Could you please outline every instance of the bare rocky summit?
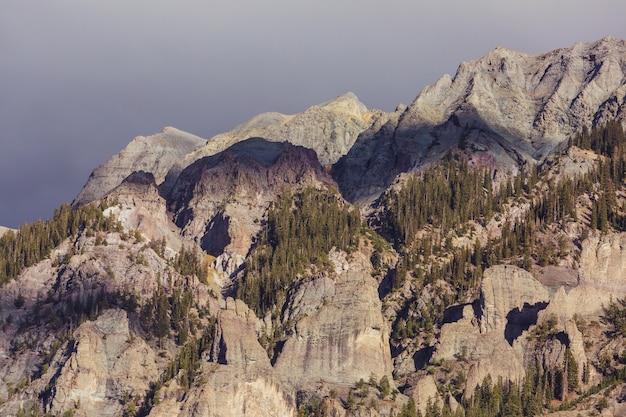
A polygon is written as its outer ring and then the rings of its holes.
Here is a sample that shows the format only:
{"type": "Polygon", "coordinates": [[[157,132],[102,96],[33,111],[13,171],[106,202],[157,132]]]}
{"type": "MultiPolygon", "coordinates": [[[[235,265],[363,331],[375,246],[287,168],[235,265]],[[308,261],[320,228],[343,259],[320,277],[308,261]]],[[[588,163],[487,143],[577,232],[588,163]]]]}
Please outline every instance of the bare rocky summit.
{"type": "Polygon", "coordinates": [[[172,127],[165,127],[162,132],[147,137],[139,136],[133,139],[125,149],[94,170],[83,188],[76,198],[74,204],[81,205],[102,198],[117,186],[129,175],[133,172],[142,170],[151,173],[155,178],[156,184],[161,184],[165,179],[166,174],[175,163],[189,153],[205,144],[205,140],[172,127]]]}
{"type": "Polygon", "coordinates": [[[556,148],[582,127],[612,119],[625,120],[626,44],[623,40],[607,37],[599,41],[579,44],[540,55],[529,55],[499,47],[478,59],[460,64],[454,78],[446,74],[434,84],[423,89],[414,101],[404,109],[400,109],[375,131],[370,131],[360,137],[350,151],[335,167],[335,177],[345,196],[351,200],[370,201],[391,184],[398,174],[417,169],[424,165],[437,160],[451,148],[458,146],[466,150],[477,164],[490,164],[504,171],[516,172],[520,163],[527,161],[534,163],[540,162],[556,148]]]}
{"type": "Polygon", "coordinates": [[[327,102],[313,106],[300,113],[289,115],[273,112],[261,114],[227,132],[219,134],[209,139],[204,147],[185,159],[195,159],[220,152],[238,142],[249,138],[258,137],[275,142],[287,142],[315,150],[322,165],[331,165],[348,152],[359,134],[370,126],[380,112],[368,110],[354,93],[348,92],[327,102]]]}
{"type": "Polygon", "coordinates": [[[309,185],[316,186],[327,186],[335,184],[320,164],[314,151],[288,142],[270,142],[260,138],[252,138],[237,143],[221,153],[199,159],[182,171],[174,185],[168,199],[169,209],[176,223],[184,235],[199,242],[205,251],[215,256],[225,255],[234,261],[226,269],[233,273],[248,253],[261,226],[261,220],[271,201],[284,189],[309,185]]]}

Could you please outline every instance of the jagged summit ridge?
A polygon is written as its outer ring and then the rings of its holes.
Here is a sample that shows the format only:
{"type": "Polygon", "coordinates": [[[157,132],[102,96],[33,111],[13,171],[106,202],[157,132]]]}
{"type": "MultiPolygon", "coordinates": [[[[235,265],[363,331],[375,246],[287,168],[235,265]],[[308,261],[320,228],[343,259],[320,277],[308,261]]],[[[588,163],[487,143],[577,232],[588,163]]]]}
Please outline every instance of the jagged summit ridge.
{"type": "Polygon", "coordinates": [[[206,140],[172,127],[167,127],[160,133],[146,137],[138,136],[122,151],[94,170],[87,182],[75,200],[74,205],[84,204],[102,197],[112,190],[134,171],[142,170],[153,174],[162,194],[168,195],[181,172],[196,160],[222,152],[237,143],[252,138],[262,138],[271,142],[288,142],[314,150],[322,165],[329,165],[334,163],[349,151],[359,134],[368,128],[382,112],[368,110],[354,93],[348,92],[322,104],[312,106],[301,113],[289,115],[274,112],[262,113],[232,129],[206,140]]]}
{"type": "Polygon", "coordinates": [[[248,252],[259,227],[258,219],[262,217],[269,204],[283,188],[317,184],[331,186],[335,184],[320,164],[313,150],[286,142],[271,142],[261,138],[251,138],[240,142],[217,154],[198,159],[181,172],[172,188],[168,200],[169,208],[176,223],[184,234],[200,242],[207,252],[217,256],[224,253],[243,258],[248,252]]]}
{"type": "Polygon", "coordinates": [[[149,136],[137,136],[120,152],[95,169],[90,176],[87,182],[74,201],[74,205],[81,205],[101,198],[120,184],[129,175],[133,172],[142,170],[153,174],[157,184],[161,184],[165,179],[167,173],[173,164],[179,160],[185,155],[206,143],[204,139],[172,127],[165,127],[162,132],[149,136]]]}
{"type": "Polygon", "coordinates": [[[444,406],[441,415],[490,415],[487,410],[511,410],[526,415],[540,415],[563,405],[571,410],[549,415],[570,416],[581,414],[626,415],[626,377],[623,372],[625,330],[608,315],[614,301],[626,296],[626,188],[621,168],[626,165],[626,134],[613,122],[571,142],[562,152],[551,154],[553,147],[582,125],[620,116],[623,104],[624,42],[609,38],[535,56],[498,47],[481,58],[462,64],[454,77],[447,75],[423,90],[413,102],[390,113],[368,110],[351,92],[295,115],[265,113],[210,141],[190,139],[191,151],[177,147],[187,134],[171,128],[148,138],[137,138],[89,180],[92,196],[106,194],[97,204],[59,210],[49,227],[43,223],[24,233],[23,251],[0,258],[0,272],[8,271],[0,288],[0,415],[25,415],[276,416],[327,414],[347,417],[413,415],[412,407],[427,415],[444,406]],[[321,164],[319,157],[351,120],[366,120],[355,143],[335,165],[321,164]],[[356,200],[390,190],[375,206],[352,205],[340,196],[333,174],[345,195],[356,200]],[[34,235],[42,232],[56,247],[38,250],[34,235]],[[540,168],[524,167],[524,175],[512,177],[521,164],[543,160],[540,168]],[[418,179],[406,174],[440,162],[418,179]],[[19,261],[31,257],[37,262],[21,269],[19,261]],[[599,383],[618,377],[615,389],[599,383]],[[292,143],[300,133],[307,142],[305,146],[292,143]],[[433,210],[412,210],[433,202],[433,210]],[[586,398],[594,386],[603,390],[586,398]]]}
{"type": "Polygon", "coordinates": [[[215,154],[242,140],[254,137],[261,137],[269,141],[281,142],[285,141],[315,150],[322,165],[333,164],[350,149],[359,134],[370,126],[377,112],[368,110],[354,93],[348,92],[322,104],[312,106],[300,113],[289,115],[273,112],[263,113],[258,115],[227,132],[222,133],[210,138],[205,146],[187,157],[180,165],[185,166],[202,157],[215,154]]]}
{"type": "Polygon", "coordinates": [[[584,127],[614,119],[625,120],[626,76],[626,42],[610,37],[595,42],[579,43],[569,48],[559,49],[542,55],[530,55],[499,47],[478,59],[461,63],[454,77],[445,74],[433,85],[426,87],[405,110],[393,117],[377,131],[369,132],[358,140],[347,156],[337,164],[335,176],[343,192],[352,200],[370,200],[391,184],[399,173],[413,170],[438,159],[451,148],[458,146],[468,150],[477,160],[515,172],[519,165],[527,161],[534,163],[541,161],[575,132],[584,127]]]}

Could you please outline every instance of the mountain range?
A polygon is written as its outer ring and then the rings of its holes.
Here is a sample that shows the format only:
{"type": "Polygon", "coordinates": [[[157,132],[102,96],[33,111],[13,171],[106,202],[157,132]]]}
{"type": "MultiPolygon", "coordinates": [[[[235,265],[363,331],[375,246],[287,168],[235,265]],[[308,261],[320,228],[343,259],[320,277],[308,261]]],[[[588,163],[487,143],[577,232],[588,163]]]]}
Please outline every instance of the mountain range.
{"type": "Polygon", "coordinates": [[[626,415],[626,349],[626,248],[626,41],[608,37],[539,55],[529,55],[498,47],[481,58],[460,64],[454,77],[446,75],[392,112],[369,109],[349,92],[297,114],[265,113],[207,140],[168,126],[161,133],[133,139],[126,148],[95,169],[72,204],[58,208],[51,219],[0,233],[0,325],[0,415],[149,416],[418,416],[626,415]]]}

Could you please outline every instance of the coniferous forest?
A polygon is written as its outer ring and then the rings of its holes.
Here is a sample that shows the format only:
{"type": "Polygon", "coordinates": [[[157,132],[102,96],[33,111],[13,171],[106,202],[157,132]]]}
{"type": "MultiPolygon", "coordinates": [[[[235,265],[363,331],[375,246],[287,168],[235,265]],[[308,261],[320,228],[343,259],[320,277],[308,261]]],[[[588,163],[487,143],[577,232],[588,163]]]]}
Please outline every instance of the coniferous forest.
{"type": "Polygon", "coordinates": [[[309,187],[294,194],[287,193],[280,196],[269,209],[266,222],[251,255],[246,262],[245,274],[242,282],[238,289],[237,296],[243,300],[261,317],[274,308],[281,307],[290,285],[313,264],[319,271],[330,267],[328,254],[332,248],[350,252],[358,247],[362,226],[359,212],[341,201],[339,197],[330,192],[309,187]]]}
{"type": "Polygon", "coordinates": [[[23,269],[33,265],[49,256],[51,250],[55,248],[63,241],[69,237],[74,236],[80,231],[87,229],[92,233],[100,231],[121,231],[121,226],[117,220],[102,213],[107,206],[103,203],[99,205],[86,205],[74,210],[69,204],[65,204],[55,211],[51,220],[42,220],[22,226],[17,233],[9,231],[0,238],[0,285],[10,279],[16,278],[23,269]]]}

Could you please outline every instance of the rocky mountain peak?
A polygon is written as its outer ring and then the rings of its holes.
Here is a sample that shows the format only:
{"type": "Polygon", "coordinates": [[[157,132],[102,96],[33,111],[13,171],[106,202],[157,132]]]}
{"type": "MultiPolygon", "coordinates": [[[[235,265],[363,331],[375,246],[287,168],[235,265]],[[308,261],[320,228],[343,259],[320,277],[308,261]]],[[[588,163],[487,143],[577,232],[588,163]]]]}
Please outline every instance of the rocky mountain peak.
{"type": "Polygon", "coordinates": [[[87,182],[74,201],[74,205],[82,205],[101,198],[119,185],[126,178],[135,171],[143,171],[151,173],[154,177],[157,184],[161,184],[165,179],[166,175],[172,166],[187,154],[205,144],[206,140],[172,127],[165,127],[162,132],[149,136],[137,136],[119,153],[113,156],[93,171],[87,182]]]}
{"type": "Polygon", "coordinates": [[[579,43],[569,48],[560,49],[541,55],[530,55],[499,47],[478,59],[461,63],[454,77],[445,74],[434,85],[426,87],[404,111],[401,115],[358,140],[350,151],[335,167],[335,177],[345,195],[352,200],[370,201],[394,181],[399,173],[415,170],[440,158],[451,149],[460,148],[480,164],[486,162],[507,172],[516,172],[521,163],[539,163],[575,132],[586,126],[605,122],[612,119],[626,120],[626,45],[623,41],[608,37],[596,42],[579,43]]]}
{"type": "Polygon", "coordinates": [[[347,92],[331,100],[318,106],[326,111],[342,112],[354,117],[363,117],[368,113],[368,109],[358,98],[353,92],[347,92]]]}
{"type": "Polygon", "coordinates": [[[176,222],[184,234],[199,241],[205,250],[216,256],[226,252],[244,259],[260,226],[259,222],[269,204],[283,188],[311,185],[329,186],[335,184],[318,161],[315,151],[286,142],[271,142],[261,138],[251,138],[237,143],[220,153],[197,160],[181,172],[168,198],[169,206],[176,222]]]}
{"type": "Polygon", "coordinates": [[[0,240],[0,415],[284,416],[307,415],[365,416],[422,415],[487,415],[495,409],[515,415],[538,415],[561,407],[570,409],[557,415],[626,415],[626,373],[624,368],[626,239],[626,135],[622,128],[626,98],[626,42],[609,37],[536,56],[498,47],[423,89],[412,103],[389,113],[368,110],[351,91],[293,115],[267,112],[207,141],[170,127],[155,135],[135,138],[123,151],[95,170],[72,208],[64,204],[49,222],[43,221],[0,240]],[[349,200],[373,202],[372,206],[352,205],[349,200]],[[585,125],[589,134],[570,137],[585,125]]]}
{"type": "Polygon", "coordinates": [[[174,167],[172,177],[194,161],[206,156],[213,155],[226,149],[236,143],[249,138],[258,137],[274,142],[287,142],[315,150],[322,165],[329,165],[335,163],[338,159],[349,151],[358,135],[369,127],[378,114],[374,111],[368,111],[367,107],[352,93],[348,92],[322,104],[312,106],[300,113],[287,115],[275,112],[263,113],[254,117],[231,130],[217,135],[209,139],[205,146],[191,154],[174,167]]]}

